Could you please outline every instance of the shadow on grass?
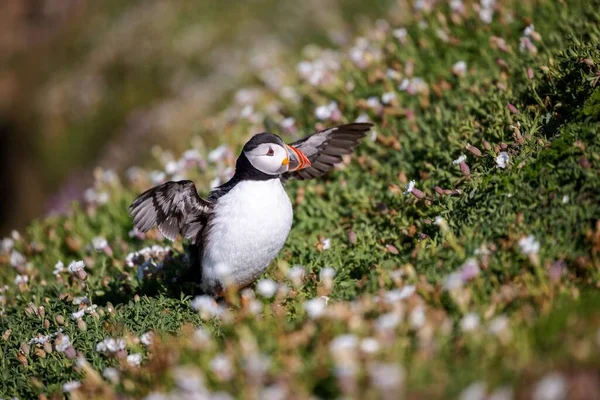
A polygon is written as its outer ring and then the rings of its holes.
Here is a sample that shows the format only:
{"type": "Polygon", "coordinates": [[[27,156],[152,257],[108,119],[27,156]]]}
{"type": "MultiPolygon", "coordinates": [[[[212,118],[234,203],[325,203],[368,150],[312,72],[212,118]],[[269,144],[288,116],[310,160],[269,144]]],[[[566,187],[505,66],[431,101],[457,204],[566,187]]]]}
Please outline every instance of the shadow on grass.
{"type": "Polygon", "coordinates": [[[148,262],[131,269],[132,273],[124,272],[110,281],[108,285],[104,287],[103,293],[95,298],[95,303],[99,305],[105,305],[109,302],[115,305],[126,303],[134,299],[136,295],[140,296],[155,297],[159,295],[175,299],[181,299],[188,296],[194,296],[202,294],[199,284],[201,280],[201,270],[188,254],[190,249],[186,249],[186,254],[168,254],[161,263],[148,262]]]}

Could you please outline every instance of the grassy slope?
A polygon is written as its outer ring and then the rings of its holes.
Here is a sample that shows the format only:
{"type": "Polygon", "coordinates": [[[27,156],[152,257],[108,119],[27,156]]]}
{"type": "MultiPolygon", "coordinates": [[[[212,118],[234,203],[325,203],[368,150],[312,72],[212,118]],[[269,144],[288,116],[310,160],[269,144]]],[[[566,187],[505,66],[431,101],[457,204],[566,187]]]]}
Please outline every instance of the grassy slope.
{"type": "MultiPolygon", "coordinates": [[[[561,371],[572,391],[581,381],[597,382],[599,346],[597,342],[600,229],[598,225],[600,185],[599,93],[596,87],[600,17],[592,4],[558,6],[543,2],[536,7],[520,4],[499,6],[493,25],[484,25],[470,9],[462,24],[454,23],[444,6],[422,17],[429,27],[421,28],[416,20],[407,24],[408,38],[403,44],[382,28],[371,33],[370,45],[384,56],[362,69],[344,59],[338,84],[316,87],[303,83],[294,84],[303,99],[298,105],[278,99],[276,111],[266,105],[277,95],[265,88],[264,102],[255,105],[268,127],[283,116],[293,116],[302,132],[313,128],[315,107],[333,98],[348,121],[366,111],[377,126],[377,141],[365,141],[351,165],[319,182],[292,182],[288,190],[295,203],[295,224],[286,246],[267,275],[278,282],[289,282],[284,275],[290,265],[302,264],[308,275],[301,287],[266,302],[261,318],[234,305],[224,317],[203,322],[180,285],[171,280],[181,262],[181,244],[174,244],[175,258],[167,260],[162,271],[138,282],[135,269],[123,265],[126,254],[154,241],[130,238],[126,206],[140,186],[101,183],[112,194],[108,205],[74,210],[71,216],[36,222],[15,246],[30,261],[30,267],[4,268],[1,276],[7,281],[0,332],[12,331],[1,340],[1,396],[27,396],[60,392],[62,382],[83,378],[87,393],[106,396],[117,391],[139,396],[151,390],[169,391],[177,386],[178,365],[196,366],[209,390],[224,390],[235,396],[251,396],[267,385],[305,397],[312,393],[326,398],[337,394],[377,397],[377,391],[403,390],[415,399],[456,395],[473,382],[484,381],[490,391],[505,384],[528,398],[538,378],[551,371],[561,371]],[[121,368],[120,384],[102,383],[61,353],[43,354],[33,346],[21,356],[18,348],[37,333],[50,334],[61,327],[96,372],[110,365],[121,368]],[[107,336],[127,336],[129,352],[145,353],[141,369],[94,351],[96,344],[107,336]],[[458,290],[443,290],[445,278],[471,257],[476,257],[481,273],[458,290]],[[387,67],[409,76],[408,63],[428,85],[428,92],[414,95],[397,90],[399,82],[385,76],[387,67]],[[344,333],[376,337],[381,349],[376,355],[357,355],[351,336],[344,352],[330,342],[344,333]],[[67,274],[57,281],[51,271],[57,260],[85,259],[89,276],[85,287],[67,274]],[[86,295],[99,307],[96,314],[84,315],[85,327],[71,319],[73,297],[86,295]],[[406,380],[386,386],[369,375],[389,376],[377,369],[377,362],[403,366],[406,380]],[[324,293],[331,297],[325,317],[312,321],[303,310],[307,300],[324,293]],[[519,40],[530,21],[540,36],[537,55],[519,51],[519,40]],[[234,383],[222,379],[209,364],[216,354],[225,354],[233,365],[234,383]],[[365,99],[394,90],[398,99],[378,114],[366,105],[365,99]],[[376,300],[395,287],[416,286],[416,294],[390,304],[376,300]],[[529,257],[520,252],[518,240],[532,234],[541,245],[538,255],[529,257]],[[114,255],[91,251],[88,244],[96,236],[106,236],[114,255]],[[136,337],[152,329],[164,339],[145,350],[136,337]],[[405,183],[412,178],[428,198],[421,200],[402,194],[405,183]],[[336,268],[333,290],[327,288],[318,274],[326,265],[336,268]],[[208,344],[192,340],[192,326],[202,325],[213,337],[208,344]],[[508,169],[496,168],[495,159],[504,143],[511,160],[508,169]],[[452,161],[465,153],[472,174],[466,178],[452,161]],[[266,371],[249,373],[250,366],[261,355],[271,360],[266,371]],[[451,66],[462,59],[469,66],[464,77],[453,76],[451,66]],[[509,48],[507,52],[491,46],[491,36],[504,37],[509,48]],[[16,288],[14,268],[29,276],[29,283],[16,288]],[[461,190],[459,195],[439,197],[433,187],[461,190]],[[476,157],[464,150],[468,142],[482,150],[483,157],[476,157]],[[473,312],[480,318],[472,331],[463,329],[473,312]],[[392,314],[399,317],[399,325],[384,329],[392,314]],[[331,238],[331,249],[323,250],[319,244],[322,238],[331,238]],[[522,139],[515,136],[511,127],[519,124],[522,139]],[[356,375],[343,375],[352,366],[358,366],[356,375]],[[55,319],[60,314],[68,321],[62,326],[55,319]],[[442,30],[451,38],[449,42],[439,37],[442,30]],[[355,87],[351,92],[344,83],[351,81],[355,87]],[[438,215],[447,222],[433,223],[438,215]]],[[[221,117],[210,122],[211,129],[227,131],[237,147],[257,124],[221,117]]],[[[206,193],[206,177],[198,187],[206,193]]],[[[212,167],[201,175],[215,174],[212,167]]]]}

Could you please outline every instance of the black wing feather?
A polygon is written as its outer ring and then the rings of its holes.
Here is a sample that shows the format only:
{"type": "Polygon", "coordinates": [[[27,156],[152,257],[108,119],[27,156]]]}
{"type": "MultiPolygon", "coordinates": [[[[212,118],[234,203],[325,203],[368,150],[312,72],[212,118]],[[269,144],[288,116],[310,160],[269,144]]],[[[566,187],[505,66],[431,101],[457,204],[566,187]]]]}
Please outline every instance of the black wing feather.
{"type": "Polygon", "coordinates": [[[321,131],[290,144],[290,146],[297,148],[304,153],[311,162],[311,166],[301,170],[283,174],[284,179],[294,178],[302,180],[307,179],[311,179],[322,176],[333,168],[335,164],[342,162],[342,156],[352,153],[353,149],[371,128],[374,125],[370,123],[352,123],[331,128],[321,131]]]}
{"type": "Polygon", "coordinates": [[[205,225],[208,217],[212,211],[212,203],[199,197],[194,184],[189,179],[176,182],[168,182],[148,190],[137,197],[129,207],[130,213],[137,229],[144,233],[156,225],[161,233],[170,240],[175,240],[179,234],[195,243],[200,239],[200,233],[205,225]]]}

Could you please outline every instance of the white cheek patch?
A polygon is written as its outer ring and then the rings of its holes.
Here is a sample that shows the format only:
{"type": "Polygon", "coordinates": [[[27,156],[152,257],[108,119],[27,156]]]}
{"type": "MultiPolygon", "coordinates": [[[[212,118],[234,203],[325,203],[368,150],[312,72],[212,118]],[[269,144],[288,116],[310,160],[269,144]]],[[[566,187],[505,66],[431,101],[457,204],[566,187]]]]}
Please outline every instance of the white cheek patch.
{"type": "Polygon", "coordinates": [[[261,144],[251,151],[244,153],[253,167],[262,172],[271,175],[278,175],[287,171],[288,166],[283,164],[284,159],[287,157],[287,152],[282,146],[275,144],[261,144]],[[267,155],[270,149],[272,149],[274,155],[267,155]]]}

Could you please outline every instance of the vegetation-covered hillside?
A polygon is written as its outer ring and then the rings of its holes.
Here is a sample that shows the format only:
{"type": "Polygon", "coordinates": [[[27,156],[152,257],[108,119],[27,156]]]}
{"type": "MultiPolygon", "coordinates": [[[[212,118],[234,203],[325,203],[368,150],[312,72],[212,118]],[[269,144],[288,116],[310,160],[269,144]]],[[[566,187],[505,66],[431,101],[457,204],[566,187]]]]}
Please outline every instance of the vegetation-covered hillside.
{"type": "Polygon", "coordinates": [[[73,398],[340,398],[586,399],[600,396],[600,94],[600,9],[597,1],[417,1],[402,27],[381,20],[341,50],[308,46],[297,59],[259,68],[255,85],[238,91],[221,113],[200,123],[204,129],[183,155],[154,147],[154,166],[129,169],[121,181],[112,171],[97,170],[96,185],[86,192],[86,204],[75,206],[68,216],[43,219],[1,241],[0,397],[53,398],[68,393],[73,398]],[[294,226],[284,249],[257,285],[217,303],[195,292],[180,276],[187,259],[181,242],[169,243],[156,232],[142,234],[133,230],[126,208],[138,192],[164,180],[193,179],[203,195],[230,176],[237,152],[248,137],[265,129],[292,140],[324,127],[355,120],[373,122],[377,127],[345,165],[318,181],[292,182],[287,187],[295,208],[294,226]],[[209,149],[202,138],[218,133],[221,146],[209,149]]]}

